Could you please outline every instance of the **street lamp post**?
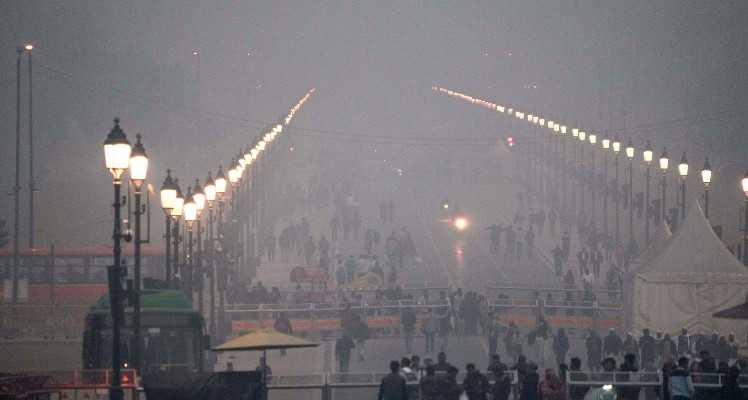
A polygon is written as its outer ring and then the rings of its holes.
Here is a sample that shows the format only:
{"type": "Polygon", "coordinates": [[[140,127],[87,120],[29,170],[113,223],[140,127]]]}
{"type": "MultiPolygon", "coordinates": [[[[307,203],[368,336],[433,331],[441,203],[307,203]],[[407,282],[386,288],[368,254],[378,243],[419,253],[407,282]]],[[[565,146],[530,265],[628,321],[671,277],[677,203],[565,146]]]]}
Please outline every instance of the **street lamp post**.
{"type": "MultiPolygon", "coordinates": [[[[223,216],[225,204],[225,195],[228,182],[221,165],[219,165],[215,181],[217,200],[218,198],[218,225],[217,229],[218,235],[218,243],[222,244],[222,239],[225,235],[223,221],[223,216]]],[[[225,265],[218,266],[216,262],[216,278],[218,293],[218,308],[217,312],[219,319],[217,317],[215,329],[216,336],[220,339],[222,338],[223,320],[225,274],[225,265]]]]}
{"type": "Polygon", "coordinates": [[[686,157],[685,152],[684,152],[678,166],[678,172],[681,178],[681,221],[685,220],[686,208],[686,179],[688,175],[689,167],[686,157]]]}
{"type": "Polygon", "coordinates": [[[586,180],[585,177],[586,173],[585,169],[584,156],[584,147],[583,145],[586,141],[586,132],[580,130],[579,135],[580,144],[579,147],[580,151],[579,152],[580,157],[579,162],[579,169],[580,191],[580,210],[584,211],[585,187],[586,180]]]}
{"type": "MultiPolygon", "coordinates": [[[[181,278],[181,272],[179,254],[180,233],[179,224],[180,218],[182,217],[184,204],[184,198],[182,194],[181,189],[179,186],[178,179],[174,179],[174,183],[176,187],[176,192],[177,194],[175,199],[174,206],[171,211],[172,223],[172,241],[173,253],[172,260],[173,264],[172,273],[173,275],[180,274],[181,278]]],[[[172,288],[177,286],[177,282],[172,279],[172,288]]]]}
{"type": "Polygon", "coordinates": [[[34,165],[33,116],[33,90],[32,57],[32,51],[34,46],[29,43],[24,45],[24,49],[28,55],[28,89],[29,93],[28,104],[28,128],[29,134],[28,138],[29,148],[29,174],[28,178],[29,196],[29,225],[28,240],[29,248],[33,249],[35,246],[35,198],[34,165]]]}
{"type": "Polygon", "coordinates": [[[193,277],[196,277],[196,284],[198,295],[198,309],[201,315],[203,314],[204,304],[204,275],[202,265],[202,244],[201,221],[206,202],[206,197],[203,188],[200,186],[199,179],[196,179],[193,197],[197,209],[196,228],[197,233],[196,237],[197,241],[197,251],[195,257],[194,268],[197,273],[193,273],[193,277]]]}
{"type": "MultiPolygon", "coordinates": [[[[578,157],[577,144],[577,140],[579,136],[579,128],[573,128],[572,131],[572,161],[570,164],[571,168],[567,170],[569,175],[569,185],[571,186],[576,183],[578,164],[577,166],[578,157]]],[[[575,218],[577,209],[577,192],[576,187],[570,191],[572,195],[569,212],[569,217],[571,221],[575,218]]]]}
{"type": "Polygon", "coordinates": [[[597,176],[595,172],[595,163],[594,150],[597,143],[597,136],[592,132],[589,136],[589,142],[592,146],[590,153],[591,178],[590,187],[592,207],[592,213],[591,217],[593,226],[596,228],[596,186],[597,176]]]}
{"type": "MultiPolygon", "coordinates": [[[[626,148],[626,156],[629,160],[629,180],[628,184],[629,188],[628,194],[629,212],[629,249],[633,248],[634,244],[633,225],[633,167],[633,159],[635,154],[635,150],[632,142],[630,138],[626,148]]],[[[629,258],[634,255],[629,254],[629,258]]]]}
{"type": "Polygon", "coordinates": [[[653,150],[650,141],[647,141],[645,149],[642,153],[644,161],[646,165],[646,172],[645,179],[646,177],[645,190],[645,202],[644,206],[645,212],[645,239],[647,243],[649,243],[650,237],[650,216],[649,212],[650,196],[650,184],[651,174],[650,176],[651,163],[653,159],[653,150]]]}
{"type": "Polygon", "coordinates": [[[167,168],[167,175],[160,190],[160,196],[162,208],[166,216],[165,221],[165,281],[170,287],[172,274],[171,263],[171,224],[172,218],[171,214],[172,210],[175,206],[177,195],[177,187],[171,176],[171,171],[167,168]]]}
{"type": "Polygon", "coordinates": [[[748,266],[748,170],[741,181],[741,185],[743,192],[745,196],[744,213],[743,241],[743,263],[748,266]]]}
{"type": "Polygon", "coordinates": [[[193,252],[193,225],[197,218],[197,205],[194,200],[191,187],[188,187],[187,195],[185,200],[183,212],[187,230],[187,243],[186,262],[184,276],[185,284],[185,291],[191,300],[193,297],[193,291],[194,287],[193,282],[194,263],[193,252]]]}
{"type": "Polygon", "coordinates": [[[712,177],[712,170],[707,156],[703,167],[701,173],[702,182],[704,186],[704,214],[708,221],[709,217],[709,189],[712,177]]]}
{"type": "Polygon", "coordinates": [[[666,180],[668,167],[669,163],[669,159],[665,148],[663,148],[663,152],[659,160],[659,165],[662,172],[661,182],[662,188],[662,205],[661,209],[662,217],[663,221],[666,221],[666,185],[666,180]]]}
{"type": "Polygon", "coordinates": [[[121,293],[122,289],[120,268],[121,260],[121,241],[124,236],[121,230],[121,192],[122,176],[128,169],[132,149],[124,131],[119,127],[119,119],[114,119],[114,126],[108,135],[104,143],[105,163],[112,177],[114,189],[114,198],[113,207],[114,211],[113,242],[113,264],[108,271],[109,283],[109,297],[112,326],[112,370],[110,394],[110,400],[120,400],[123,396],[120,379],[121,357],[120,351],[122,315],[122,298],[121,293]]]}
{"type": "Polygon", "coordinates": [[[15,182],[13,187],[14,201],[14,222],[13,245],[12,293],[12,303],[15,304],[18,302],[19,246],[20,218],[20,144],[21,140],[20,131],[20,122],[21,114],[20,110],[21,92],[21,60],[23,49],[20,45],[17,49],[16,71],[17,72],[16,87],[16,123],[15,158],[15,182]]]}
{"type": "Polygon", "coordinates": [[[603,230],[606,236],[609,234],[608,226],[608,189],[609,187],[607,179],[608,179],[608,154],[610,147],[610,139],[606,138],[602,140],[603,156],[603,221],[603,230]]]}
{"type": "Polygon", "coordinates": [[[616,206],[615,221],[615,240],[617,244],[620,239],[620,197],[619,174],[619,155],[621,148],[621,144],[619,140],[615,138],[612,144],[614,155],[614,167],[615,171],[614,176],[614,183],[616,192],[615,201],[616,206]]]}
{"type": "Polygon", "coordinates": [[[217,193],[216,192],[216,186],[211,174],[209,171],[204,189],[206,200],[208,207],[208,244],[209,242],[208,252],[210,281],[209,298],[210,315],[209,324],[209,330],[211,337],[215,337],[215,286],[216,280],[214,256],[214,215],[213,211],[217,193]]]}
{"type": "Polygon", "coordinates": [[[133,341],[134,343],[131,360],[133,365],[136,370],[140,371],[141,365],[142,334],[141,327],[141,247],[142,243],[141,238],[141,218],[144,210],[141,204],[142,196],[142,187],[147,177],[149,161],[143,145],[141,141],[142,136],[138,133],[136,143],[132,149],[129,161],[129,171],[131,183],[134,189],[135,207],[135,225],[134,248],[134,279],[132,299],[133,299],[133,341]]]}

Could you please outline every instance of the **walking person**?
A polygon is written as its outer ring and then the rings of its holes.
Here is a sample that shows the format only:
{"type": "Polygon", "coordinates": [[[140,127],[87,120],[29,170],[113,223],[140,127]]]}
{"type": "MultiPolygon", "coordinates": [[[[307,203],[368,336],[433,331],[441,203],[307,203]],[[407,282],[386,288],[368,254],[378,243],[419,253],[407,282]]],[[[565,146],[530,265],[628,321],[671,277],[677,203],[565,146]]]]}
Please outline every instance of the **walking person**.
{"type": "Polygon", "coordinates": [[[335,347],[335,358],[339,365],[338,372],[343,373],[347,373],[349,370],[351,351],[355,348],[355,344],[353,340],[348,332],[344,331],[344,332],[341,338],[337,339],[335,347]]]}
{"type": "Polygon", "coordinates": [[[425,337],[425,352],[427,353],[435,351],[435,338],[436,334],[439,330],[439,320],[435,316],[433,311],[434,310],[430,308],[426,317],[422,322],[422,331],[425,337]]]}
{"type": "Polygon", "coordinates": [[[377,400],[409,400],[406,381],[400,374],[400,363],[394,360],[390,362],[390,373],[383,378],[380,385],[377,400]]]}
{"type": "Polygon", "coordinates": [[[564,328],[559,328],[556,334],[553,339],[553,350],[555,354],[556,358],[556,365],[559,365],[565,363],[565,358],[570,346],[568,337],[565,332],[564,328]]]}
{"type": "Polygon", "coordinates": [[[366,321],[366,317],[362,315],[358,320],[353,330],[353,338],[355,341],[355,347],[357,351],[358,357],[358,361],[361,362],[365,361],[366,355],[366,343],[370,336],[370,333],[368,325],[366,321]]]}
{"type": "Polygon", "coordinates": [[[416,316],[414,312],[411,307],[407,307],[402,310],[401,316],[401,321],[405,344],[406,351],[407,355],[412,353],[412,345],[413,335],[415,328],[416,320],[416,316]]]}
{"type": "Polygon", "coordinates": [[[463,381],[463,388],[467,396],[468,400],[487,400],[488,393],[490,389],[490,385],[488,380],[485,375],[480,372],[473,363],[466,364],[466,371],[467,373],[463,381]]]}

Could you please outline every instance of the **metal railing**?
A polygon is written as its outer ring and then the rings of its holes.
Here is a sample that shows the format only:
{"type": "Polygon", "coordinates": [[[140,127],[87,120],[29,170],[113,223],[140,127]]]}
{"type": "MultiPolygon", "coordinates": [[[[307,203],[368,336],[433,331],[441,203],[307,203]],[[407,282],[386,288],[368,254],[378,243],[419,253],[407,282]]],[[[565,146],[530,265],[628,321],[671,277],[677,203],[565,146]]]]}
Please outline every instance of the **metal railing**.
{"type": "MultiPolygon", "coordinates": [[[[320,374],[298,375],[268,376],[268,383],[269,399],[275,400],[288,399],[331,400],[345,399],[358,400],[365,398],[375,398],[382,379],[389,373],[381,372],[373,372],[371,373],[326,373],[320,374]]],[[[406,382],[411,399],[420,399],[420,386],[418,381],[406,382]]],[[[513,398],[517,399],[519,395],[518,386],[518,377],[516,371],[507,371],[512,386],[513,398]]],[[[494,376],[488,372],[487,377],[490,383],[494,384],[494,376]]],[[[460,374],[457,378],[457,382],[462,382],[465,374],[460,374]]]]}

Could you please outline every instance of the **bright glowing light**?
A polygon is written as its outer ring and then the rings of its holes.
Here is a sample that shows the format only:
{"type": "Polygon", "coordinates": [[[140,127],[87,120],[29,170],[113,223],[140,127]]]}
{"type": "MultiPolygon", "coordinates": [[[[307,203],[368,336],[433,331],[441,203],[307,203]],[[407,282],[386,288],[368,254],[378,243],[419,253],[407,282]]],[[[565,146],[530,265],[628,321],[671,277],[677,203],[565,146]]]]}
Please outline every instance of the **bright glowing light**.
{"type": "Polygon", "coordinates": [[[25,50],[29,51],[33,50],[34,46],[31,44],[25,44],[24,47],[25,50]]]}
{"type": "Polygon", "coordinates": [[[603,385],[602,388],[604,391],[612,391],[613,387],[612,385],[608,384],[605,385],[603,385]]]}
{"type": "Polygon", "coordinates": [[[457,217],[456,219],[455,217],[453,224],[455,229],[459,231],[464,231],[468,228],[469,224],[469,222],[467,218],[463,217],[457,217]]]}

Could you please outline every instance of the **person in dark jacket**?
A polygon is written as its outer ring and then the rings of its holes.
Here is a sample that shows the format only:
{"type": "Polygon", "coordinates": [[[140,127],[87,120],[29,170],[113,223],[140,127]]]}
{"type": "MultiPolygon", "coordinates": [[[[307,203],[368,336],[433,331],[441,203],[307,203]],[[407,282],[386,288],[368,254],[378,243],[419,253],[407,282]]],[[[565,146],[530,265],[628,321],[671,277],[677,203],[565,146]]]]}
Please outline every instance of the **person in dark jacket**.
{"type": "Polygon", "coordinates": [[[355,344],[353,340],[349,334],[346,331],[341,338],[337,339],[335,347],[335,358],[339,363],[339,371],[343,373],[348,372],[350,361],[351,351],[355,348],[355,344]]]}
{"type": "Polygon", "coordinates": [[[448,367],[446,376],[442,379],[439,380],[439,391],[442,400],[459,400],[461,394],[463,390],[462,387],[458,384],[456,379],[459,371],[457,367],[451,366],[448,367]]]}
{"type": "Polygon", "coordinates": [[[506,373],[506,367],[502,364],[500,364],[492,370],[495,380],[493,385],[491,388],[491,392],[494,400],[508,400],[512,389],[511,376],[506,373]]]}
{"type": "Polygon", "coordinates": [[[644,329],[642,335],[639,340],[639,347],[641,355],[641,359],[642,369],[646,371],[655,371],[656,369],[655,365],[656,347],[655,339],[650,335],[649,329],[644,329]]]}
{"type": "Polygon", "coordinates": [[[521,389],[520,400],[540,400],[538,388],[539,389],[540,378],[537,370],[538,368],[536,364],[530,363],[528,366],[528,372],[524,378],[521,384],[521,389]]]}
{"type": "Polygon", "coordinates": [[[603,355],[608,356],[616,357],[620,356],[621,350],[623,346],[623,342],[621,338],[617,334],[614,328],[610,328],[608,335],[604,338],[603,345],[603,355]]]}
{"type": "Polygon", "coordinates": [[[556,360],[559,365],[565,362],[565,358],[567,353],[569,349],[569,340],[565,333],[564,328],[559,328],[557,333],[553,340],[553,350],[556,356],[556,360]]]}
{"type": "Polygon", "coordinates": [[[469,400],[487,400],[487,395],[490,388],[489,382],[485,375],[478,370],[474,364],[470,363],[466,365],[467,374],[462,383],[464,390],[469,400]]]}
{"type": "Polygon", "coordinates": [[[588,360],[588,366],[590,370],[595,371],[600,369],[600,363],[602,356],[602,341],[594,330],[590,330],[588,338],[586,340],[586,344],[588,360]]]}
{"type": "Polygon", "coordinates": [[[740,374],[740,370],[737,366],[733,366],[729,368],[729,369],[725,380],[721,389],[721,400],[740,400],[744,398],[742,391],[738,383],[738,379],[740,374]]]}
{"type": "Polygon", "coordinates": [[[431,365],[426,368],[426,375],[422,377],[419,383],[420,392],[421,396],[421,400],[438,400],[440,396],[437,379],[435,375],[435,369],[433,365],[431,365]]]}
{"type": "MultiPolygon", "coordinates": [[[[570,361],[569,376],[569,381],[584,381],[588,379],[588,376],[580,371],[582,366],[581,360],[577,357],[572,357],[570,361]]],[[[583,400],[586,394],[589,389],[589,387],[577,385],[569,385],[569,400],[583,400]]]]}
{"type": "Polygon", "coordinates": [[[405,379],[399,374],[400,366],[399,362],[394,360],[390,362],[390,368],[391,372],[382,379],[379,389],[378,400],[408,400],[408,393],[405,379]]]}
{"type": "Polygon", "coordinates": [[[692,350],[691,339],[688,334],[687,328],[683,328],[680,334],[677,339],[677,352],[680,357],[682,357],[690,355],[692,350]]]}
{"type": "MultiPolygon", "coordinates": [[[[619,370],[621,372],[633,373],[638,372],[639,369],[636,363],[636,355],[629,353],[624,356],[624,362],[620,365],[619,370]]],[[[640,389],[636,387],[621,387],[617,389],[619,396],[619,400],[637,400],[639,397],[639,393],[640,389]]],[[[618,379],[621,381],[626,381],[630,380],[628,376],[620,376],[618,379]]]]}

